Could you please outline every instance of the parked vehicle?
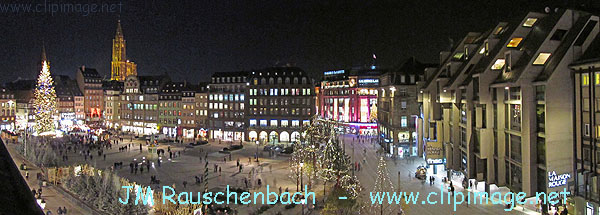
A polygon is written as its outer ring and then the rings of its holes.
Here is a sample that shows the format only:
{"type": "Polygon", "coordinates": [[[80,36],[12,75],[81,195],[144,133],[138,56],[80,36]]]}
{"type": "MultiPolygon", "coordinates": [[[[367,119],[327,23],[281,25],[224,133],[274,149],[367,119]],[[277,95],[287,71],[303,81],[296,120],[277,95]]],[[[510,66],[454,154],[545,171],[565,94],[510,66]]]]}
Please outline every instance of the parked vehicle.
{"type": "Polygon", "coordinates": [[[198,141],[189,143],[190,146],[195,146],[208,144],[208,141],[204,140],[200,140],[202,141],[198,141]]]}
{"type": "Polygon", "coordinates": [[[293,147],[288,147],[284,148],[281,152],[281,153],[286,154],[292,154],[294,150],[293,151],[293,147]]]}
{"type": "Polygon", "coordinates": [[[281,152],[283,149],[283,147],[278,145],[266,145],[268,146],[264,146],[263,151],[268,151],[281,152]]]}
{"type": "Polygon", "coordinates": [[[421,166],[417,167],[417,169],[415,173],[415,178],[422,180],[425,180],[427,175],[427,170],[424,166],[421,166]]]}

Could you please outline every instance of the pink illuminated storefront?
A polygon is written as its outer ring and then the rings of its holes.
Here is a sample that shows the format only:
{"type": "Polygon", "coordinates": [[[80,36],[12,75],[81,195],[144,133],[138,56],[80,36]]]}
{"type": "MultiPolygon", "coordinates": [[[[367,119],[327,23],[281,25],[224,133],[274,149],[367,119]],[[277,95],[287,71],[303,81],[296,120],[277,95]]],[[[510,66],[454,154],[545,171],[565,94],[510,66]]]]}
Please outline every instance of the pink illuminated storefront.
{"type": "Polygon", "coordinates": [[[372,67],[369,69],[364,69],[338,70],[325,72],[325,77],[321,84],[318,96],[318,113],[321,119],[342,125],[346,129],[346,133],[363,134],[376,134],[377,130],[377,88],[379,85],[379,75],[383,72],[372,67]]]}

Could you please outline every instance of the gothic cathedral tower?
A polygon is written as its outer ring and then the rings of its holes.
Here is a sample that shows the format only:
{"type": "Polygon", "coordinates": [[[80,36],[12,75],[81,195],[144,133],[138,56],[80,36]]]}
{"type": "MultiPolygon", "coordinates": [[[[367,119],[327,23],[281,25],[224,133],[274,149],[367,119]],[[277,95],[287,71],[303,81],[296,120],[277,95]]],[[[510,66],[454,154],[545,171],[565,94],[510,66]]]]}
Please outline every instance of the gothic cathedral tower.
{"type": "Polygon", "coordinates": [[[111,80],[124,81],[127,76],[133,75],[137,75],[136,68],[138,66],[134,63],[127,60],[126,55],[126,49],[125,42],[122,31],[120,20],[118,22],[116,34],[115,38],[113,40],[112,56],[111,69],[111,80]]]}

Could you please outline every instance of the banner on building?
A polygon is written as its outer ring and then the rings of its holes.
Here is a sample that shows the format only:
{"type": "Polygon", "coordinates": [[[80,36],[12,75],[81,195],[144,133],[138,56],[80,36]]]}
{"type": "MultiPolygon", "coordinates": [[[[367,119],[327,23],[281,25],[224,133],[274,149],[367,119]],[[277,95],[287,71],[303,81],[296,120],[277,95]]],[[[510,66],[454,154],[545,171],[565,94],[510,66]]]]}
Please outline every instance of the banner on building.
{"type": "Polygon", "coordinates": [[[426,152],[425,150],[426,155],[426,159],[428,162],[428,164],[430,160],[442,160],[443,158],[443,147],[441,142],[427,142],[426,145],[426,152]]]}

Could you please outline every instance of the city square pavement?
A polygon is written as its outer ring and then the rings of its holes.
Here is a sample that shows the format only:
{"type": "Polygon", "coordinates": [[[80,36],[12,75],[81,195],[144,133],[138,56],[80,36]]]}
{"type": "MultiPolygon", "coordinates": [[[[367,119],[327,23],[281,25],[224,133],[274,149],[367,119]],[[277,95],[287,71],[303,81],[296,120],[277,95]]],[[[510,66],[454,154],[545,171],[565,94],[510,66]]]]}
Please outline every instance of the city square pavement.
{"type": "MultiPolygon", "coordinates": [[[[275,157],[270,157],[268,152],[263,150],[263,146],[258,146],[259,162],[253,158],[257,151],[256,144],[244,142],[244,149],[231,152],[231,161],[228,154],[217,153],[222,149],[238,143],[211,141],[206,145],[190,147],[184,147],[188,144],[171,143],[167,144],[162,144],[157,148],[165,150],[165,155],[161,155],[161,166],[157,162],[159,156],[155,153],[149,153],[144,141],[126,136],[123,142],[117,145],[113,145],[111,149],[104,149],[106,161],[103,156],[98,157],[96,153],[92,152],[93,159],[86,159],[78,153],[69,153],[68,165],[86,163],[101,169],[113,167],[115,162],[123,162],[122,168],[115,170],[118,175],[145,186],[149,186],[162,192],[162,186],[171,186],[178,192],[200,192],[204,187],[204,183],[196,184],[195,176],[200,176],[204,173],[206,157],[208,159],[209,179],[208,187],[210,192],[218,188],[224,190],[228,184],[232,188],[241,188],[246,189],[244,178],[248,181],[248,188],[251,192],[256,191],[266,192],[266,185],[270,185],[269,192],[277,192],[280,186],[284,192],[286,188],[291,192],[296,192],[296,181],[290,177],[289,156],[279,155],[275,157]],[[134,162],[150,161],[151,165],[150,172],[148,172],[145,164],[143,172],[132,173],[128,164],[134,162]],[[150,176],[156,176],[161,184],[151,184],[150,176]],[[131,144],[130,149],[120,152],[118,148],[131,144]],[[243,166],[241,173],[237,167],[237,158],[243,166]],[[221,173],[213,171],[215,163],[221,169],[221,173]],[[173,158],[169,158],[168,147],[173,153],[173,158]],[[256,185],[259,178],[262,182],[262,186],[256,185]],[[251,177],[250,173],[253,169],[255,173],[251,177]],[[183,181],[188,183],[184,189],[183,181]],[[138,150],[142,143],[142,151],[138,150]]],[[[240,214],[248,214],[258,209],[261,205],[237,205],[229,204],[233,208],[237,208],[240,214]]],[[[299,215],[302,208],[298,206],[290,210],[284,210],[283,206],[278,205],[268,211],[292,212],[299,215]]],[[[318,194],[322,193],[322,187],[316,186],[311,190],[318,194]]]]}
{"type": "MultiPolygon", "coordinates": [[[[281,156],[271,157],[268,152],[263,151],[263,146],[258,147],[259,163],[253,158],[257,151],[257,146],[252,143],[243,143],[245,148],[231,152],[231,161],[228,154],[217,153],[222,149],[236,143],[210,141],[207,145],[188,147],[182,143],[162,144],[157,148],[166,150],[161,165],[157,163],[158,156],[154,153],[149,153],[144,141],[125,136],[123,143],[113,145],[111,149],[103,149],[107,160],[93,152],[94,158],[85,160],[78,152],[70,152],[68,161],[69,165],[87,163],[101,169],[113,167],[115,162],[123,162],[122,168],[115,171],[118,175],[146,186],[162,191],[162,186],[171,186],[178,192],[200,192],[203,188],[203,183],[197,184],[194,176],[201,176],[204,171],[206,156],[208,160],[209,178],[208,188],[212,191],[216,188],[223,190],[227,185],[231,187],[246,188],[244,178],[248,180],[248,190],[266,192],[266,185],[270,185],[270,191],[278,192],[279,186],[283,190],[287,189],[291,192],[296,192],[296,180],[292,179],[289,167],[289,156],[281,156]],[[140,163],[143,159],[153,163],[148,173],[144,164],[144,172],[131,173],[128,164],[135,161],[140,163]],[[154,174],[161,184],[150,185],[150,178],[154,174]],[[130,149],[120,152],[118,148],[131,144],[130,149]],[[236,165],[237,158],[243,166],[241,173],[236,165]],[[214,171],[214,164],[221,168],[221,173],[214,171]],[[170,160],[168,151],[169,146],[174,156],[170,160]],[[258,178],[262,180],[262,186],[257,185],[258,178]],[[252,177],[249,173],[254,169],[256,173],[252,177]],[[142,143],[142,151],[138,150],[142,143]],[[184,181],[188,182],[184,189],[184,181]]],[[[381,150],[379,145],[367,139],[360,140],[354,135],[341,135],[340,139],[347,154],[351,156],[352,160],[361,163],[361,170],[355,172],[363,187],[360,201],[369,202],[369,194],[373,189],[377,172],[377,166],[381,150]]],[[[413,157],[411,161],[404,159],[394,160],[386,156],[390,178],[396,189],[399,175],[402,192],[420,192],[420,201],[424,199],[427,193],[440,191],[441,178],[437,174],[435,185],[431,186],[413,177],[417,166],[424,165],[425,161],[421,158],[413,157]]],[[[455,212],[452,204],[434,205],[417,204],[409,206],[408,214],[540,214],[519,207],[509,212],[504,211],[504,205],[498,205],[486,204],[482,205],[464,204],[458,205],[455,212]]],[[[281,205],[277,205],[266,213],[273,214],[281,210],[282,214],[300,214],[302,207],[297,206],[292,209],[287,210],[281,205]]],[[[248,214],[258,209],[260,205],[228,205],[239,210],[240,214],[248,214]]],[[[48,202],[49,207],[66,206],[70,208],[79,208],[68,201],[57,199],[48,202]]],[[[322,204],[323,183],[316,183],[309,189],[317,194],[318,204],[322,204]]],[[[463,190],[460,186],[456,186],[456,192],[470,192],[463,190]]],[[[70,210],[69,214],[78,214],[78,209],[70,210]]],[[[449,184],[444,184],[446,196],[449,184]]],[[[397,214],[399,207],[395,207],[393,214],[397,214]]],[[[303,184],[308,185],[306,175],[303,184]]],[[[34,188],[36,181],[31,181],[34,188]]],[[[318,214],[317,210],[310,213],[318,214]]],[[[306,214],[310,211],[305,208],[306,214]]]]}

